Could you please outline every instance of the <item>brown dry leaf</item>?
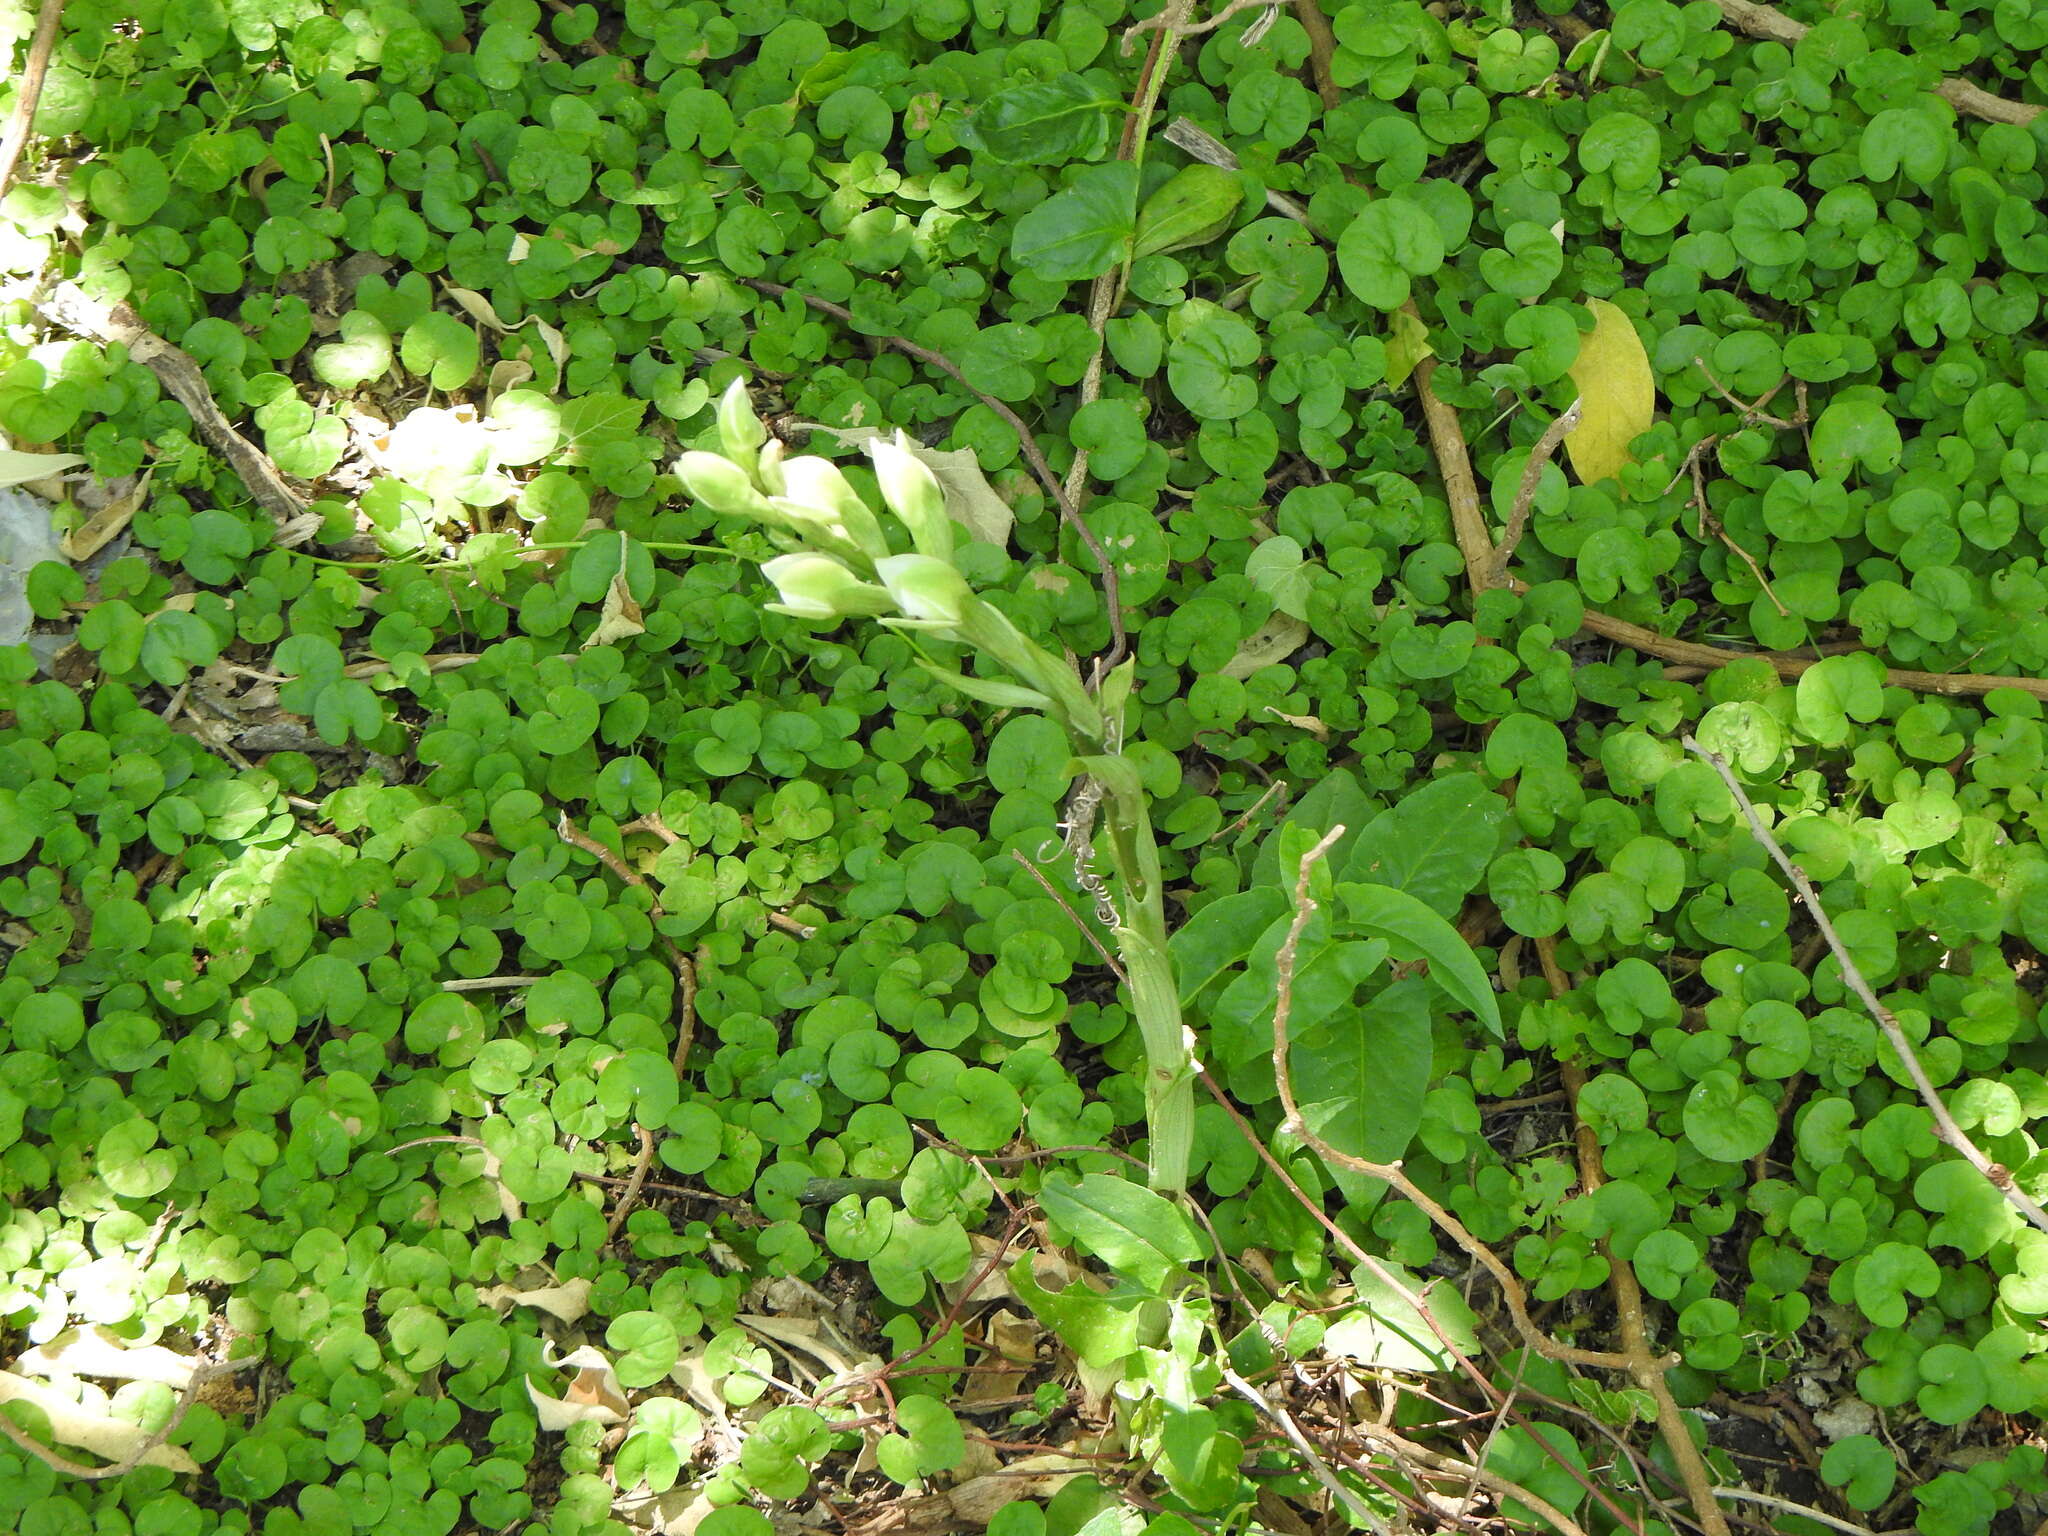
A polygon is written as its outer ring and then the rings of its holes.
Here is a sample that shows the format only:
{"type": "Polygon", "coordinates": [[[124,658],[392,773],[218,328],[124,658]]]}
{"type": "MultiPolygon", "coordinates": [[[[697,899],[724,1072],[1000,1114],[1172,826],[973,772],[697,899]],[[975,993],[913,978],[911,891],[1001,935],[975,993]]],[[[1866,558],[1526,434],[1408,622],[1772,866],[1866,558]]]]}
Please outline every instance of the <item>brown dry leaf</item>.
{"type": "Polygon", "coordinates": [[[984,1321],[984,1333],[996,1353],[1006,1360],[1026,1364],[1034,1362],[1037,1358],[1039,1342],[1045,1337],[1045,1329],[1033,1318],[1005,1308],[991,1313],[984,1321]]]}
{"type": "MultiPolygon", "coordinates": [[[[1034,1251],[1030,1254],[1034,1279],[1045,1289],[1057,1292],[1080,1279],[1100,1289],[1107,1286],[1099,1277],[1078,1267],[1057,1253],[1034,1251]]],[[[971,1301],[976,1304],[1016,1300],[1016,1294],[1008,1279],[1008,1271],[1012,1260],[990,1267],[975,1285],[971,1301]]],[[[988,1259],[998,1251],[998,1241],[984,1233],[970,1236],[972,1260],[969,1276],[981,1272],[988,1259]]],[[[967,1284],[967,1277],[941,1286],[949,1304],[968,1305],[961,1299],[967,1284]]]]}
{"type": "Polygon", "coordinates": [[[553,364],[558,376],[565,367],[568,357],[568,346],[562,331],[535,317],[529,321],[540,333],[544,347],[553,364]]]}
{"type": "Polygon", "coordinates": [[[1289,714],[1267,705],[1266,713],[1272,717],[1314,735],[1318,741],[1328,742],[1331,735],[1330,728],[1318,716],[1289,714]]]}
{"type": "MultiPolygon", "coordinates": [[[[111,1415],[103,1393],[89,1392],[85,1401],[74,1400],[53,1389],[8,1371],[0,1371],[0,1404],[17,1401],[33,1404],[46,1416],[52,1437],[62,1445],[78,1448],[112,1463],[124,1460],[151,1437],[136,1423],[111,1415]]],[[[158,1444],[141,1457],[141,1465],[159,1466],[180,1474],[197,1474],[199,1466],[187,1452],[176,1446],[158,1444]]]]}
{"type": "Polygon", "coordinates": [[[734,1318],[737,1323],[757,1335],[818,1360],[833,1376],[850,1375],[857,1369],[856,1362],[841,1346],[834,1329],[823,1318],[777,1317],[764,1314],[742,1313],[734,1318]]]}
{"type": "MultiPolygon", "coordinates": [[[[1053,1455],[1029,1458],[986,1474],[973,1476],[950,1490],[894,1500],[872,1526],[865,1528],[891,1536],[947,1536],[954,1532],[985,1529],[997,1514],[1015,1500],[1046,1499],[1089,1467],[1085,1462],[1061,1466],[1057,1469],[1019,1471],[1036,1462],[1072,1463],[1072,1458],[1053,1455]]],[[[1132,1530],[1117,1525],[1114,1536],[1131,1536],[1132,1530]]]]}
{"type": "Polygon", "coordinates": [[[497,315],[489,299],[476,290],[444,283],[443,291],[473,319],[490,330],[499,334],[507,334],[510,329],[497,315]]]}
{"type": "Polygon", "coordinates": [[[486,396],[487,402],[496,400],[498,396],[531,380],[536,374],[531,363],[523,359],[502,359],[492,366],[487,381],[486,396]]]}
{"type": "Polygon", "coordinates": [[[936,1497],[945,1500],[950,1513],[962,1523],[974,1527],[986,1527],[994,1516],[1012,1501],[1049,1498],[1075,1477],[1092,1469],[1092,1462],[1051,1452],[1027,1457],[1007,1464],[1001,1472],[973,1478],[936,1497]]]}
{"type": "Polygon", "coordinates": [[[1092,1366],[1077,1359],[1073,1363],[1076,1379],[1081,1391],[1080,1413],[1084,1422],[1101,1424],[1109,1418],[1111,1400],[1117,1386],[1124,1380],[1124,1362],[1120,1360],[1104,1366],[1092,1366]]]}
{"type": "Polygon", "coordinates": [[[559,1285],[543,1286],[521,1290],[504,1284],[479,1292],[478,1300],[496,1309],[512,1306],[525,1306],[546,1312],[565,1323],[576,1323],[589,1313],[592,1282],[586,1278],[577,1278],[559,1285]]]}
{"type": "Polygon", "coordinates": [[[130,490],[111,499],[60,541],[60,548],[67,559],[75,563],[87,560],[103,548],[127,526],[144,500],[154,468],[144,473],[130,490]]]}
{"type": "Polygon", "coordinates": [[[542,1429],[560,1433],[575,1423],[592,1422],[609,1425],[625,1421],[631,1407],[608,1358],[587,1344],[558,1359],[548,1358],[548,1364],[562,1368],[576,1367],[577,1373],[560,1399],[548,1397],[528,1383],[527,1388],[542,1429]]]}
{"type": "Polygon", "coordinates": [[[1313,1536],[1313,1529],[1293,1506],[1270,1488],[1261,1488],[1256,1507],[1258,1512],[1268,1527],[1281,1536],[1313,1536]]]}
{"type": "Polygon", "coordinates": [[[1565,450],[1581,484],[1617,477],[1632,461],[1628,445],[1653,424],[1656,403],[1654,379],[1644,346],[1627,313],[1604,299],[1588,299],[1586,304],[1596,318],[1595,330],[1581,338],[1579,355],[1568,371],[1579,388],[1580,423],[1564,437],[1565,450]]]}
{"type": "MultiPolygon", "coordinates": [[[[567,361],[568,347],[562,332],[537,317],[530,317],[516,326],[508,326],[498,317],[488,298],[475,290],[443,283],[443,291],[473,319],[488,329],[502,335],[513,334],[530,324],[537,327],[547,352],[559,374],[567,361]]],[[[526,248],[525,237],[514,235],[514,253],[507,260],[516,261],[524,259],[526,248]]],[[[497,370],[493,367],[494,390],[497,370]]]]}
{"type": "Polygon", "coordinates": [[[645,633],[642,607],[631,595],[627,576],[626,553],[628,546],[622,539],[619,570],[613,575],[602,606],[599,623],[580,648],[586,650],[596,646],[612,644],[645,633]]]}
{"type": "Polygon", "coordinates": [[[129,1347],[108,1327],[71,1329],[21,1354],[15,1365],[22,1374],[41,1377],[85,1377],[161,1383],[182,1390],[189,1382],[199,1362],[159,1345],[129,1347]]]}

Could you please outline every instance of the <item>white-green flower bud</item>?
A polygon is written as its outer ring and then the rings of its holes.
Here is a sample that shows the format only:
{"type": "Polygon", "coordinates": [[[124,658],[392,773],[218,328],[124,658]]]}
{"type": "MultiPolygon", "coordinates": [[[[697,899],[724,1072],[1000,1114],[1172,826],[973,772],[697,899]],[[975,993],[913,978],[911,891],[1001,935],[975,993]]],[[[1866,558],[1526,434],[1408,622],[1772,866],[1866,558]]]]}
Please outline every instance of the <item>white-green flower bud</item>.
{"type": "Polygon", "coordinates": [[[757,457],[754,478],[761,488],[771,496],[783,494],[785,482],[784,477],[784,443],[778,439],[772,439],[762,448],[757,457]]]}
{"type": "Polygon", "coordinates": [[[789,458],[780,465],[783,487],[778,494],[790,502],[816,509],[835,524],[842,535],[872,560],[888,556],[889,550],[877,518],[834,463],[817,455],[806,455],[789,458]]]}
{"type": "Polygon", "coordinates": [[[683,453],[676,462],[675,471],[692,497],[713,511],[721,514],[759,518],[769,515],[769,509],[744,469],[721,454],[692,450],[683,453]]]}
{"type": "Polygon", "coordinates": [[[920,553],[892,556],[876,561],[876,573],[903,617],[925,628],[955,628],[978,601],[964,578],[948,561],[920,553]]]}
{"type": "Polygon", "coordinates": [[[966,615],[957,638],[998,663],[1048,699],[1052,712],[1076,735],[1094,744],[1105,740],[1105,720],[1099,708],[1080,683],[1071,664],[1047,652],[1021,633],[993,604],[978,600],[966,615]]]}
{"type": "Polygon", "coordinates": [[[908,528],[917,553],[942,561],[950,561],[953,549],[952,527],[946,512],[943,489],[930,469],[910,451],[907,438],[899,431],[892,440],[873,438],[866,444],[885,503],[908,528]]]}
{"type": "Polygon", "coordinates": [[[716,413],[719,435],[725,454],[741,463],[748,463],[767,440],[766,429],[753,411],[744,380],[734,379],[720,399],[716,413]]]}
{"type": "Polygon", "coordinates": [[[810,620],[830,621],[859,616],[880,616],[890,613],[895,606],[888,591],[859,579],[851,569],[829,555],[803,551],[773,558],[762,565],[763,574],[775,585],[780,601],[765,606],[771,611],[810,620]]]}

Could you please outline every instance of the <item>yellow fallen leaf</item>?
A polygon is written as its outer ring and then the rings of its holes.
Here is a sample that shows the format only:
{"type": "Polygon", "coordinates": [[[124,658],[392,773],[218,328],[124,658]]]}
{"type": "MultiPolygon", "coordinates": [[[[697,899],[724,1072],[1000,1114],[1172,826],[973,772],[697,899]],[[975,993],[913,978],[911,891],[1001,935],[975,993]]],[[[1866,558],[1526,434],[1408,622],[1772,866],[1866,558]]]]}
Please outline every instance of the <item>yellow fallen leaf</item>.
{"type": "Polygon", "coordinates": [[[1398,389],[1406,382],[1421,358],[1434,355],[1425,324],[1412,310],[1402,309],[1394,312],[1390,319],[1388,337],[1385,343],[1386,363],[1386,383],[1390,388],[1398,389]]]}
{"type": "Polygon", "coordinates": [[[1567,455],[1580,482],[1586,484],[1617,477],[1632,460],[1628,445],[1652,425],[1656,402],[1654,381],[1645,349],[1627,314],[1607,300],[1589,299],[1587,303],[1597,322],[1593,331],[1581,337],[1580,353],[1568,372],[1579,388],[1581,422],[1563,439],[1567,455]]]}

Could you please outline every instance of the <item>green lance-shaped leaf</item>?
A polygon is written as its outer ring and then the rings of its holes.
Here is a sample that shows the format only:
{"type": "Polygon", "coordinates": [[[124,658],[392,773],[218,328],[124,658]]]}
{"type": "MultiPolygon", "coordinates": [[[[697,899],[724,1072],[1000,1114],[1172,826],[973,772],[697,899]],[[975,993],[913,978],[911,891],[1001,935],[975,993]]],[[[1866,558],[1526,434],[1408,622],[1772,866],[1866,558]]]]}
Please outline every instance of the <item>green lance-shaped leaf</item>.
{"type": "Polygon", "coordinates": [[[1171,1275],[1207,1256],[1206,1246],[1182,1207],[1159,1193],[1111,1174],[1086,1174],[1077,1179],[1062,1173],[1047,1174],[1040,1191],[1040,1201],[1048,1216],[1115,1271],[1148,1289],[1159,1290],[1171,1275]]]}
{"type": "Polygon", "coordinates": [[[1449,922],[1415,897],[1390,887],[1370,884],[1344,883],[1337,886],[1336,895],[1344,902],[1351,926],[1405,947],[1429,962],[1431,979],[1499,1036],[1503,1028],[1496,999],[1488,979],[1472,949],[1449,922]]]}

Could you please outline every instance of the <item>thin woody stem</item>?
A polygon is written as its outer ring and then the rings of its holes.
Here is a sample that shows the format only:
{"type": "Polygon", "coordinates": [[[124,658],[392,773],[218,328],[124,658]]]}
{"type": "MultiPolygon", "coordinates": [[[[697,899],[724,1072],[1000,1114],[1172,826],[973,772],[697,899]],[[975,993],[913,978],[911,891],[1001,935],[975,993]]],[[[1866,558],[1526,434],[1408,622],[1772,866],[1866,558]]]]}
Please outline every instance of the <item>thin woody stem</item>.
{"type": "Polygon", "coordinates": [[[2011,1170],[1989,1158],[1959,1126],[1928,1075],[1915,1048],[1895,1015],[1878,997],[1834,927],[1811,882],[1765,826],[1755,806],[1722,757],[1704,748],[1688,734],[1681,745],[1714,768],[1743,812],[1753,835],[1787,876],[1839,964],[1845,984],[1858,997],[1891,1044],[1915,1090],[1932,1117],[1937,1137],[1957,1152],[1993,1186],[2017,1212],[2039,1230],[2048,1231],[2048,1211],[2018,1186],[2011,1170]]]}
{"type": "Polygon", "coordinates": [[[1339,825],[1304,854],[1294,890],[1295,915],[1276,957],[1276,1001],[1272,1061],[1283,1114],[1281,1128],[1327,1162],[1381,1180],[1413,1204],[1495,1279],[1518,1333],[1530,1349],[1550,1360],[1605,1369],[1634,1370],[1638,1362],[1633,1355],[1582,1349],[1553,1340],[1536,1325],[1527,1308],[1526,1294],[1519,1280],[1493,1251],[1474,1237],[1462,1223],[1407,1175],[1401,1164],[1376,1162],[1339,1151],[1306,1127],[1293,1091],[1287,1026],[1291,1012],[1293,984],[1300,938],[1319,905],[1307,894],[1312,870],[1344,831],[1339,825]]]}

